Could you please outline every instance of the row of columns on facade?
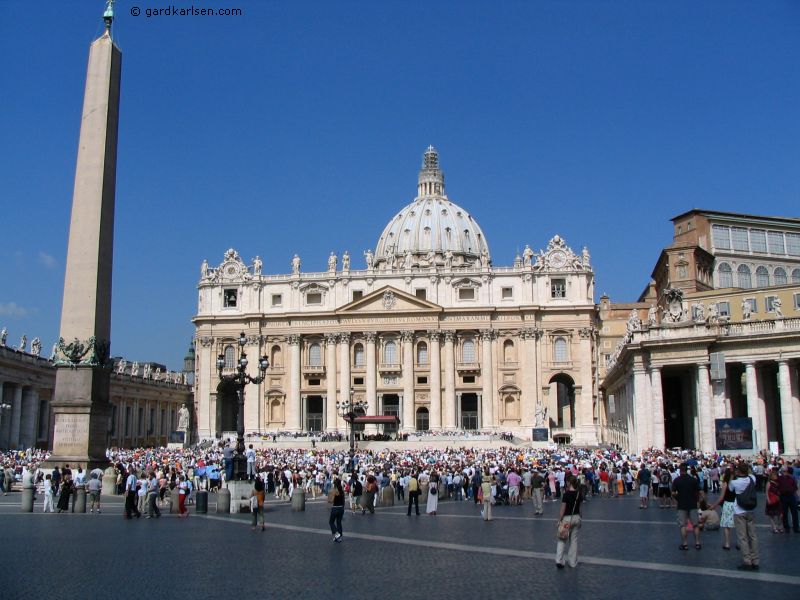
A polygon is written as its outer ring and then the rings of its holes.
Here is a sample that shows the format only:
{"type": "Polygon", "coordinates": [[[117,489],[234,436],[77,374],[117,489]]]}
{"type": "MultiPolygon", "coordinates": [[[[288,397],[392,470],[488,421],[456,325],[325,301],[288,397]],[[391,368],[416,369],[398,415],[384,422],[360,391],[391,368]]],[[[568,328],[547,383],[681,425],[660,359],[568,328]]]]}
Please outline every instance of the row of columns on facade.
{"type": "Polygon", "coordinates": [[[0,409],[0,448],[31,448],[35,446],[37,439],[39,416],[39,394],[36,388],[17,383],[0,381],[0,403],[4,408],[0,409]]]}
{"type": "Polygon", "coordinates": [[[175,409],[173,404],[160,401],[136,400],[130,401],[113,399],[110,403],[112,407],[117,406],[116,418],[112,413],[111,418],[115,418],[112,429],[114,433],[109,437],[119,441],[126,440],[168,439],[170,432],[174,430],[173,424],[176,417],[175,409]],[[138,424],[138,408],[144,408],[143,421],[143,433],[139,435],[138,424]],[[155,408],[155,421],[152,434],[147,433],[150,420],[150,408],[155,408]],[[131,407],[130,436],[126,430],[126,407],[131,407]],[[167,424],[165,433],[161,433],[164,429],[164,420],[167,424]],[[164,415],[162,420],[161,412],[163,408],[164,415]]]}
{"type": "MultiPolygon", "coordinates": [[[[642,366],[635,366],[633,371],[635,401],[633,414],[628,414],[629,424],[628,430],[633,432],[635,439],[631,439],[639,450],[652,446],[663,448],[666,442],[663,390],[661,376],[661,367],[652,365],[646,369],[642,366]]],[[[696,365],[696,413],[698,420],[699,439],[694,441],[702,451],[712,451],[716,448],[715,431],[715,419],[731,418],[731,405],[726,397],[724,381],[711,383],[708,364],[701,363],[696,365]]],[[[800,415],[796,415],[798,399],[792,394],[789,360],[778,360],[778,386],[784,447],[787,452],[795,452],[797,448],[797,420],[800,415]]],[[[758,448],[767,448],[767,420],[765,400],[759,393],[755,361],[744,361],[746,381],[747,416],[751,418],[758,448]]]]}
{"type": "MultiPolygon", "coordinates": [[[[434,429],[457,429],[458,406],[457,401],[455,348],[456,332],[451,330],[426,331],[426,339],[429,343],[429,400],[426,405],[429,409],[429,428],[434,429]],[[440,345],[444,338],[444,358],[440,345]],[[445,363],[442,382],[442,359],[445,363]]],[[[337,399],[341,402],[349,400],[351,385],[350,343],[351,333],[325,333],[326,351],[325,370],[326,380],[325,400],[337,399]]],[[[483,427],[495,426],[495,394],[493,356],[498,356],[493,346],[498,332],[494,330],[481,330],[481,356],[480,421],[483,427]]],[[[403,345],[401,370],[402,380],[398,394],[401,399],[401,424],[404,431],[414,430],[415,424],[414,331],[402,331],[399,336],[403,345]]],[[[301,352],[301,335],[288,335],[290,371],[289,388],[285,416],[286,428],[303,430],[301,403],[302,375],[301,352]]],[[[537,390],[539,386],[537,370],[537,342],[542,336],[542,329],[526,328],[518,332],[523,345],[518,354],[520,358],[520,379],[517,383],[522,389],[537,390]]],[[[364,392],[368,415],[378,414],[378,402],[376,332],[365,332],[363,336],[365,344],[365,375],[364,392]]],[[[325,420],[328,430],[338,429],[335,401],[325,401],[325,420]]],[[[535,402],[530,401],[520,416],[520,422],[534,423],[535,402]]],[[[589,401],[588,415],[576,414],[576,426],[593,424],[591,405],[589,401]]],[[[591,356],[591,330],[585,336],[581,330],[582,354],[591,356]]],[[[591,369],[585,369],[587,381],[576,387],[591,389],[591,369]]]]}

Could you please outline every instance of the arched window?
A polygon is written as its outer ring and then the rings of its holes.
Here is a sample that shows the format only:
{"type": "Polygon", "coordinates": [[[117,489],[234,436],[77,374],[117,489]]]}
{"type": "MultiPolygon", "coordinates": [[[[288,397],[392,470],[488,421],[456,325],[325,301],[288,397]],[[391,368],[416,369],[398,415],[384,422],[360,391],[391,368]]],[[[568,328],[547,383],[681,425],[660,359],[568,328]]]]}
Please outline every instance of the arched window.
{"type": "Polygon", "coordinates": [[[426,342],[419,342],[417,345],[417,364],[423,365],[428,363],[428,348],[426,342]]]}
{"type": "Polygon", "coordinates": [[[428,409],[424,407],[419,407],[416,412],[416,423],[415,423],[417,431],[427,431],[429,428],[429,413],[428,409]]]}
{"type": "Polygon", "coordinates": [[[518,404],[516,401],[515,397],[511,395],[507,395],[504,400],[505,406],[505,419],[519,419],[518,410],[518,404]]]}
{"type": "Polygon", "coordinates": [[[227,345],[224,350],[225,370],[234,369],[236,360],[235,355],[235,348],[231,345],[227,345]]]}
{"type": "Polygon", "coordinates": [[[787,275],[785,270],[781,267],[777,267],[774,271],[774,285],[783,285],[787,284],[787,275]]]}
{"type": "Polygon", "coordinates": [[[283,405],[279,399],[273,399],[270,403],[270,421],[274,423],[280,422],[284,422],[283,409],[283,405]]]}
{"type": "Polygon", "coordinates": [[[474,341],[469,339],[463,341],[462,348],[462,362],[467,363],[476,363],[475,346],[474,341]]]}
{"type": "Polygon", "coordinates": [[[384,364],[397,364],[397,347],[394,341],[390,340],[385,342],[384,347],[384,364]]]}
{"type": "Polygon", "coordinates": [[[766,267],[760,265],[756,270],[756,283],[758,288],[764,287],[768,287],[770,283],[769,282],[769,273],[766,267]]]}
{"type": "Polygon", "coordinates": [[[309,366],[322,366],[322,355],[321,348],[319,344],[315,342],[310,345],[308,349],[309,366]]]}
{"type": "Polygon", "coordinates": [[[280,346],[274,345],[271,350],[270,355],[270,366],[274,368],[280,368],[282,365],[282,354],[280,346]]]}
{"type": "Polygon", "coordinates": [[[505,363],[514,362],[515,357],[514,354],[514,343],[510,340],[506,340],[503,345],[503,359],[505,363]]]}
{"type": "Polygon", "coordinates": [[[740,265],[737,269],[738,283],[739,288],[752,288],[751,271],[747,265],[740,265]]]}
{"type": "Polygon", "coordinates": [[[795,284],[800,284],[800,268],[794,268],[792,272],[792,283],[795,284]]]}
{"type": "Polygon", "coordinates": [[[568,353],[567,340],[563,337],[557,337],[554,341],[554,362],[566,362],[568,359],[568,353]]]}
{"type": "Polygon", "coordinates": [[[719,288],[726,288],[733,287],[733,279],[732,270],[731,266],[727,263],[721,263],[718,268],[719,288]]]}
{"type": "Polygon", "coordinates": [[[365,367],[365,357],[364,348],[361,343],[354,344],[354,365],[357,367],[365,367]]]}

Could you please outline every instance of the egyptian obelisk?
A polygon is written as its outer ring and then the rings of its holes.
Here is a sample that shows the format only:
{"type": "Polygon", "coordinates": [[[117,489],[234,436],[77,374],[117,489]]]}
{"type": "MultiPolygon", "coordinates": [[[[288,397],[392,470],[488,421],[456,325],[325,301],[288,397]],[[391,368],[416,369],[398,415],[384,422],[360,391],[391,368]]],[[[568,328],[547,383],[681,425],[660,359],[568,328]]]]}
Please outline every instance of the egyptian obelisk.
{"type": "Polygon", "coordinates": [[[90,47],[73,196],[58,351],[56,357],[56,382],[52,405],[54,418],[51,463],[67,463],[92,467],[107,462],[105,457],[111,413],[109,402],[110,370],[108,363],[110,345],[113,244],[118,123],[120,93],[121,53],[112,40],[113,0],[108,0],[104,15],[105,31],[90,47]]]}

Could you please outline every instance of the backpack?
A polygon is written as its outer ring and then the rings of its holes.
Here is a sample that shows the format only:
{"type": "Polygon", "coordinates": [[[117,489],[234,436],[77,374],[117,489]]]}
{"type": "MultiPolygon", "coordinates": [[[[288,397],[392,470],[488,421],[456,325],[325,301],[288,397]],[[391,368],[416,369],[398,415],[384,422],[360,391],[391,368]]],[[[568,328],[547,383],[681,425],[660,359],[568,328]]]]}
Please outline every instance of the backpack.
{"type": "Polygon", "coordinates": [[[736,494],[736,501],[740,508],[747,511],[751,511],[755,509],[757,505],[757,498],[755,488],[755,484],[752,478],[748,478],[749,482],[744,491],[736,494]]]}

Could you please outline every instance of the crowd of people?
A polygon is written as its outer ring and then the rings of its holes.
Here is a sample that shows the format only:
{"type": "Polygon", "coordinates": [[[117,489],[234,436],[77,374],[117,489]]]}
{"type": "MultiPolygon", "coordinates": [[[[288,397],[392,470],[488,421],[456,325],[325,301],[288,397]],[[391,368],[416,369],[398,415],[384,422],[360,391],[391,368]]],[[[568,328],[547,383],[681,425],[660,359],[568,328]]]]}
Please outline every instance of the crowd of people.
{"type": "MultiPolygon", "coordinates": [[[[755,508],[743,499],[762,491],[773,533],[800,532],[797,510],[800,463],[763,453],[747,459],[686,450],[648,450],[635,457],[615,448],[540,448],[518,447],[487,448],[465,447],[359,450],[351,457],[347,451],[321,448],[249,448],[246,452],[248,478],[254,481],[252,505],[253,529],[264,528],[263,505],[268,496],[288,502],[299,489],[311,498],[326,497],[331,506],[330,525],[334,541],[342,542],[341,518],[348,506],[353,513],[372,514],[381,503],[407,502],[407,514],[420,514],[419,503],[423,499],[425,512],[435,517],[440,499],[476,503],[484,520],[493,520],[493,506],[532,503],[535,516],[542,515],[545,502],[560,502],[556,564],[576,566],[582,507],[587,500],[638,495],[638,509],[676,509],[680,535],[680,551],[688,551],[690,534],[698,551],[702,548],[702,531],[722,529],[724,550],[731,550],[733,531],[742,556],[741,569],[759,569],[758,541],[754,523],[755,508]]],[[[115,472],[117,493],[125,495],[125,518],[157,518],[168,495],[178,494],[179,515],[186,516],[196,490],[217,490],[233,477],[233,443],[219,443],[182,449],[156,448],[110,448],[106,455],[115,472]]],[[[27,471],[45,497],[44,510],[52,509],[52,498],[57,498],[57,509],[66,511],[76,486],[85,485],[92,496],[92,510],[100,511],[99,482],[103,474],[99,468],[87,475],[79,469],[74,475],[67,465],[48,473],[37,465],[48,458],[47,452],[29,451],[4,453],[2,489],[5,494],[27,471]]]]}

